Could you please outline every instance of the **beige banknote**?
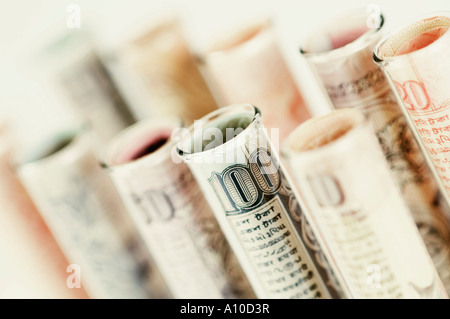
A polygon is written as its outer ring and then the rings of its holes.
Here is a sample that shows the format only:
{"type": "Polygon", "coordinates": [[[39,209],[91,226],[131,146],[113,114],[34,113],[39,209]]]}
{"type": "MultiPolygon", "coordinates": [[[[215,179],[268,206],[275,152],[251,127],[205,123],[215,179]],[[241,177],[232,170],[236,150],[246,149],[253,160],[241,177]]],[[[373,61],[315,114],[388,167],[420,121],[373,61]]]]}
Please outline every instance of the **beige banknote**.
{"type": "Polygon", "coordinates": [[[72,272],[69,267],[69,263],[16,174],[12,165],[12,155],[14,139],[8,132],[10,132],[2,122],[0,126],[0,201],[2,209],[0,211],[0,299],[20,298],[44,299],[51,298],[58,299],[89,298],[83,287],[73,288],[66,284],[72,272]]]}
{"type": "Polygon", "coordinates": [[[304,218],[304,213],[292,190],[292,186],[279,162],[278,157],[271,144],[263,125],[260,111],[253,106],[245,104],[223,107],[203,118],[183,134],[178,144],[178,152],[191,169],[204,195],[210,204],[219,223],[244,270],[258,298],[327,298],[339,296],[338,287],[332,286],[337,282],[327,279],[332,273],[310,226],[304,218]]]}
{"type": "Polygon", "coordinates": [[[64,101],[86,122],[92,127],[94,133],[93,138],[99,148],[124,128],[135,122],[135,118],[113,79],[107,66],[105,58],[100,52],[90,33],[86,29],[75,32],[71,31],[65,33],[45,47],[40,53],[38,62],[42,68],[41,72],[50,77],[50,81],[55,85],[51,88],[60,91],[64,101]]]}
{"type": "Polygon", "coordinates": [[[93,298],[148,298],[161,295],[153,289],[151,278],[146,278],[149,263],[142,264],[142,255],[135,255],[143,250],[136,250],[136,238],[130,235],[131,226],[125,217],[126,211],[106,173],[101,169],[94,151],[90,131],[78,128],[63,133],[59,136],[55,136],[46,147],[39,146],[38,150],[20,161],[18,170],[20,177],[47,224],[65,253],[69,261],[77,266],[82,285],[93,298]]]}
{"type": "Polygon", "coordinates": [[[175,145],[171,139],[172,132],[182,126],[181,120],[174,118],[161,118],[143,121],[129,128],[112,141],[108,148],[104,163],[116,186],[142,234],[174,297],[186,299],[197,298],[255,298],[254,293],[201,191],[186,164],[173,162],[171,155],[175,145]]]}
{"type": "Polygon", "coordinates": [[[138,35],[134,35],[114,51],[116,62],[111,67],[116,69],[117,80],[133,106],[133,110],[139,120],[154,116],[175,116],[181,118],[187,125],[218,107],[198,67],[183,29],[182,22],[173,16],[165,16],[138,35]]]}
{"type": "Polygon", "coordinates": [[[382,37],[385,19],[381,12],[367,9],[351,11],[323,25],[316,31],[311,33],[302,47],[301,53],[318,77],[333,103],[334,108],[358,108],[365,112],[374,128],[396,182],[400,187],[405,200],[421,233],[447,291],[450,292],[450,229],[446,216],[450,216],[448,205],[443,198],[437,182],[407,122],[383,72],[373,61],[373,49],[382,37]]]}
{"type": "Polygon", "coordinates": [[[274,128],[278,129],[281,140],[300,123],[311,117],[310,113],[303,99],[280,49],[274,27],[270,21],[256,21],[229,32],[225,35],[217,36],[206,52],[200,55],[204,72],[221,106],[238,103],[250,103],[259,107],[264,113],[265,126],[269,129],[274,128]]]}
{"type": "Polygon", "coordinates": [[[401,196],[398,186],[394,182],[375,135],[363,112],[353,109],[343,109],[308,121],[295,130],[286,141],[281,150],[300,193],[310,211],[312,220],[317,226],[327,245],[342,279],[352,298],[447,298],[446,292],[409,211],[401,196]]]}
{"type": "Polygon", "coordinates": [[[418,20],[387,36],[378,44],[374,51],[374,58],[384,71],[415,133],[423,145],[446,192],[447,198],[450,191],[450,168],[449,164],[450,138],[449,134],[450,126],[450,98],[448,94],[448,88],[450,84],[450,78],[448,74],[450,70],[450,60],[447,53],[450,46],[450,35],[447,31],[450,25],[450,19],[446,13],[442,15],[431,15],[425,18],[418,20]]]}

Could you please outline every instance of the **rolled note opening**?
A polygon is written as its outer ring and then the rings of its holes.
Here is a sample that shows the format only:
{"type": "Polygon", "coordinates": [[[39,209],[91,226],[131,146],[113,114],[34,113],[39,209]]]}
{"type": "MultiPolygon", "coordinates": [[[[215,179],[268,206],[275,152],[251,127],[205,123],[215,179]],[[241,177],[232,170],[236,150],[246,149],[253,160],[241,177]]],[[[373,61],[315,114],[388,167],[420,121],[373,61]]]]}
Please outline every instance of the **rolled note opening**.
{"type": "Polygon", "coordinates": [[[294,130],[286,141],[286,146],[290,151],[297,152],[315,150],[339,140],[340,139],[355,128],[362,125],[365,121],[365,115],[361,111],[354,109],[342,109],[321,117],[314,118],[302,124],[295,130],[294,130]]]}
{"type": "Polygon", "coordinates": [[[118,154],[114,158],[114,164],[123,164],[139,159],[155,152],[168,142],[171,132],[166,130],[150,132],[147,137],[143,136],[137,138],[129,141],[130,143],[121,150],[118,150],[118,154]]]}
{"type": "MultiPolygon", "coordinates": [[[[178,128],[182,127],[181,120],[174,118],[163,119],[142,121],[131,126],[114,138],[106,152],[106,160],[104,164],[107,166],[119,165],[129,163],[157,153],[168,147],[173,131],[178,128]]],[[[168,152],[166,156],[170,156],[168,152]]]]}
{"type": "Polygon", "coordinates": [[[417,51],[426,47],[433,43],[444,35],[448,30],[450,26],[450,18],[445,16],[437,16],[420,20],[413,23],[389,36],[383,41],[379,45],[375,52],[374,59],[379,62],[385,59],[410,53],[417,51]]]}
{"type": "Polygon", "coordinates": [[[42,154],[40,158],[37,159],[39,159],[48,157],[60,151],[66,147],[72,142],[73,138],[74,137],[66,137],[61,140],[56,142],[52,147],[42,154]]]}
{"type": "Polygon", "coordinates": [[[148,145],[144,146],[142,150],[138,151],[135,155],[131,156],[130,160],[133,160],[138,159],[146,155],[150,154],[154,152],[164,145],[168,140],[170,136],[166,135],[159,136],[153,139],[153,141],[149,142],[148,141],[148,145]]]}
{"type": "Polygon", "coordinates": [[[258,35],[262,33],[270,27],[270,21],[263,21],[245,27],[233,32],[229,33],[225,36],[219,36],[217,39],[210,47],[207,51],[209,53],[221,51],[226,51],[234,49],[239,47],[255,38],[258,35]]]}
{"type": "Polygon", "coordinates": [[[346,15],[334,20],[312,33],[310,37],[308,37],[300,51],[304,54],[309,53],[322,53],[341,48],[355,41],[367,33],[372,33],[373,30],[378,30],[382,26],[384,19],[380,12],[375,16],[371,15],[365,11],[361,10],[357,12],[353,11],[346,15]]]}
{"type": "Polygon", "coordinates": [[[74,132],[70,133],[64,133],[58,136],[55,136],[47,140],[40,144],[37,148],[33,150],[26,156],[25,155],[25,160],[20,163],[22,164],[35,162],[49,158],[61,152],[69,147],[73,143],[76,138],[77,134],[74,132]]]}
{"type": "Polygon", "coordinates": [[[255,120],[255,116],[260,114],[259,110],[253,106],[248,104],[242,104],[240,105],[233,105],[221,108],[213,112],[199,120],[190,128],[188,134],[185,134],[183,139],[177,147],[179,155],[184,155],[204,152],[218,147],[225,144],[234,139],[241,133],[250,126],[251,123],[255,120]]]}

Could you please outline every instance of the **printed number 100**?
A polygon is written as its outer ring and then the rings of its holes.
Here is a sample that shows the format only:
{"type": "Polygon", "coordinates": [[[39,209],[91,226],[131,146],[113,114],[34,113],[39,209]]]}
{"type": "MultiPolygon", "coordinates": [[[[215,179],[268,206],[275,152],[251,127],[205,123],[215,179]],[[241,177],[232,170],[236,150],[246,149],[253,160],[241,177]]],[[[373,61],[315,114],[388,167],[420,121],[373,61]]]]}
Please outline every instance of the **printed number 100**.
{"type": "Polygon", "coordinates": [[[258,149],[249,157],[249,165],[242,165],[238,164],[227,168],[220,174],[214,172],[209,180],[210,183],[221,202],[227,213],[238,213],[243,209],[248,209],[257,205],[262,199],[264,194],[268,195],[276,193],[281,184],[281,177],[276,164],[265,149],[258,149]]]}

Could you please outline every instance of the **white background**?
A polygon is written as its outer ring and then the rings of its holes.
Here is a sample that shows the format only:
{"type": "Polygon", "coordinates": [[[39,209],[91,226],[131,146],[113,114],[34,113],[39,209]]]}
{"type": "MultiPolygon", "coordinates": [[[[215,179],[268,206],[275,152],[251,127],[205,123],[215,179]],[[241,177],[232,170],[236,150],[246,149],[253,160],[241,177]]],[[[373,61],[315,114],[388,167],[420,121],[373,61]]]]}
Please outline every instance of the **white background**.
{"type": "Polygon", "coordinates": [[[322,111],[324,102],[309,75],[298,52],[298,48],[309,31],[337,14],[373,3],[380,5],[386,17],[386,31],[396,28],[422,14],[438,11],[450,10],[449,0],[403,0],[399,1],[389,0],[368,1],[346,0],[176,0],[72,0],[0,0],[0,117],[9,121],[21,143],[31,143],[39,136],[64,125],[67,120],[66,105],[33,76],[33,53],[55,30],[66,28],[67,8],[71,3],[78,4],[81,9],[81,28],[85,27],[90,20],[95,27],[96,37],[105,50],[113,48],[140,26],[147,24],[168,11],[174,11],[180,14],[185,24],[185,30],[193,50],[200,50],[217,33],[256,17],[269,16],[273,18],[279,37],[281,47],[305,97],[312,111],[319,115],[322,111]]]}

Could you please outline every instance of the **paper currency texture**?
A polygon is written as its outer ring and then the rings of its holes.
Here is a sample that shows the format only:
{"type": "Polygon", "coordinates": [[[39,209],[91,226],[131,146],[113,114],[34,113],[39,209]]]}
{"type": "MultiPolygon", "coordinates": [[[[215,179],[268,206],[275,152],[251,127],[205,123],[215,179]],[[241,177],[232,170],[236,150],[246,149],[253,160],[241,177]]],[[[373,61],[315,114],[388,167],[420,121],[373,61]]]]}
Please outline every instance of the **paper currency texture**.
{"type": "Polygon", "coordinates": [[[373,131],[362,112],[354,109],[344,109],[306,122],[294,131],[284,143],[282,150],[298,189],[312,215],[312,219],[329,247],[335,262],[353,298],[447,298],[446,293],[411,215],[401,196],[398,188],[393,181],[383,154],[373,131]]]}
{"type": "Polygon", "coordinates": [[[447,54],[450,47],[450,35],[447,31],[450,24],[449,13],[433,15],[420,19],[385,37],[374,50],[374,59],[385,73],[405,113],[414,132],[426,150],[443,189],[444,194],[448,201],[450,190],[450,171],[448,154],[450,142],[448,131],[450,127],[449,112],[450,107],[448,89],[450,82],[450,78],[447,76],[450,70],[450,61],[447,54]]]}
{"type": "Polygon", "coordinates": [[[83,288],[71,289],[66,285],[67,277],[71,274],[66,272],[69,263],[52,235],[43,220],[12,167],[12,156],[14,140],[5,125],[1,122],[0,127],[0,203],[2,208],[0,212],[0,298],[30,298],[35,299],[46,298],[58,299],[89,298],[83,288]]]}
{"type": "Polygon", "coordinates": [[[389,165],[395,181],[401,189],[402,194],[423,237],[425,243],[448,293],[450,292],[450,229],[446,216],[450,216],[450,211],[447,204],[443,198],[437,182],[406,120],[383,72],[373,61],[373,50],[382,37],[384,26],[384,18],[381,12],[366,10],[356,10],[347,13],[333,21],[326,23],[308,36],[301,50],[302,54],[316,73],[319,81],[325,88],[335,108],[357,108],[365,112],[374,129],[389,165]]]}
{"type": "Polygon", "coordinates": [[[188,130],[184,132],[177,145],[178,151],[184,161],[189,165],[205,196],[210,204],[219,223],[247,275],[258,298],[328,298],[336,296],[332,288],[326,284],[324,267],[318,257],[320,248],[316,247],[312,235],[307,234],[310,229],[303,217],[303,213],[295,197],[266,133],[263,125],[260,110],[250,105],[244,104],[223,107],[198,121],[188,130]]]}
{"type": "Polygon", "coordinates": [[[103,145],[119,132],[129,125],[135,122],[134,117],[112,78],[103,55],[99,53],[94,41],[87,31],[73,31],[62,36],[45,48],[39,57],[44,61],[44,72],[51,75],[52,81],[61,91],[65,99],[81,117],[82,121],[86,121],[92,128],[93,137],[99,146],[103,145]]]}
{"type": "Polygon", "coordinates": [[[46,222],[71,263],[79,266],[82,285],[93,298],[149,298],[152,294],[142,271],[125,238],[127,227],[121,228],[117,224],[123,220],[121,216],[124,208],[109,178],[101,168],[92,149],[92,138],[88,131],[75,129],[59,136],[47,146],[20,163],[19,174],[24,184],[40,211],[46,222]]]}
{"type": "Polygon", "coordinates": [[[139,120],[155,116],[175,116],[180,118],[188,124],[217,108],[216,103],[198,67],[182,29],[180,21],[175,17],[165,17],[160,21],[118,48],[115,54],[117,61],[117,67],[120,81],[126,91],[130,93],[128,97],[134,106],[134,111],[139,120]]]}
{"type": "Polygon", "coordinates": [[[379,12],[373,24],[369,24],[370,15],[364,10],[349,11],[350,12],[322,25],[308,35],[300,50],[309,65],[318,76],[319,81],[323,84],[335,108],[357,107],[363,105],[371,105],[376,103],[377,99],[383,98],[390,94],[390,88],[381,69],[374,63],[372,57],[373,49],[381,38],[384,19],[383,15],[379,12]]]}
{"type": "Polygon", "coordinates": [[[281,140],[300,123],[311,117],[310,113],[301,95],[277,42],[276,34],[270,21],[257,21],[228,33],[227,36],[217,37],[215,41],[200,58],[204,72],[221,106],[239,103],[250,103],[259,107],[265,113],[264,124],[268,129],[275,128],[279,129],[279,135],[281,140]]]}
{"type": "Polygon", "coordinates": [[[127,129],[111,142],[106,154],[104,164],[117,187],[145,240],[174,297],[186,299],[197,298],[254,298],[254,294],[245,276],[201,191],[187,165],[180,161],[176,163],[172,159],[175,144],[171,139],[172,133],[181,128],[181,120],[174,118],[158,118],[160,119],[145,120],[127,129]]]}

